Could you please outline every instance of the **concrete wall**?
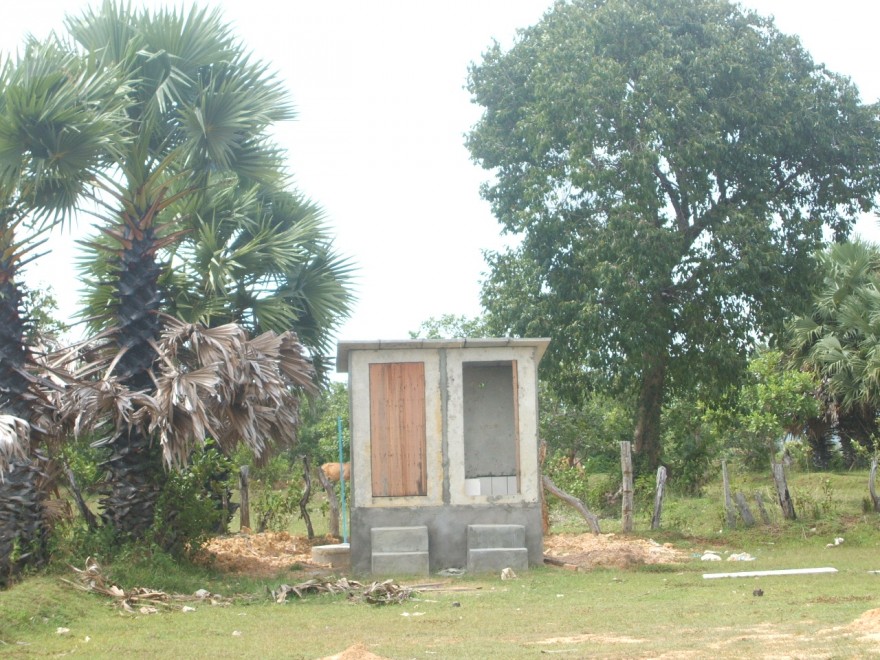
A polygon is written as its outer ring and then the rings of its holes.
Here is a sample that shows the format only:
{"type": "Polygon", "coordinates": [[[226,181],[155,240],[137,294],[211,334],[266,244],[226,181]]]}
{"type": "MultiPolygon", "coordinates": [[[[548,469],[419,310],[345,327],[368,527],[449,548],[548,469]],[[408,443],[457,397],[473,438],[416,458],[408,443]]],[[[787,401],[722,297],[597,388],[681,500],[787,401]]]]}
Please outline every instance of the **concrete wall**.
{"type": "Polygon", "coordinates": [[[483,363],[465,362],[463,366],[463,436],[465,455],[465,478],[501,476],[514,476],[518,474],[517,455],[516,408],[514,399],[513,364],[509,362],[497,365],[487,365],[483,363]]]}
{"type": "Polygon", "coordinates": [[[351,406],[352,513],[350,533],[352,569],[356,574],[368,574],[371,569],[371,528],[380,527],[428,526],[429,534],[429,562],[432,573],[447,568],[464,568],[467,564],[467,527],[476,524],[513,524],[525,526],[529,564],[540,565],[543,561],[542,524],[540,502],[541,487],[538,460],[537,366],[548,340],[488,340],[469,341],[355,342],[341,344],[337,365],[348,371],[351,406]],[[374,497],[371,491],[369,364],[379,362],[418,362],[425,364],[427,496],[374,497]],[[484,479],[504,479],[507,486],[492,491],[465,473],[468,459],[477,465],[473,473],[488,472],[484,479]],[[468,401],[464,381],[472,388],[487,390],[478,402],[468,401]],[[471,372],[473,379],[464,375],[477,362],[490,368],[471,372]],[[470,449],[465,453],[466,424],[470,449]],[[496,416],[504,417],[503,424],[497,424],[496,416]]]}
{"type": "Polygon", "coordinates": [[[432,574],[447,568],[465,568],[467,564],[467,526],[473,524],[516,524],[525,526],[529,564],[537,566],[543,564],[543,543],[540,504],[509,504],[490,506],[463,506],[390,508],[366,508],[353,510],[350,539],[352,571],[355,575],[368,575],[371,571],[371,528],[376,527],[398,527],[425,525],[429,531],[429,563],[432,574]]]}

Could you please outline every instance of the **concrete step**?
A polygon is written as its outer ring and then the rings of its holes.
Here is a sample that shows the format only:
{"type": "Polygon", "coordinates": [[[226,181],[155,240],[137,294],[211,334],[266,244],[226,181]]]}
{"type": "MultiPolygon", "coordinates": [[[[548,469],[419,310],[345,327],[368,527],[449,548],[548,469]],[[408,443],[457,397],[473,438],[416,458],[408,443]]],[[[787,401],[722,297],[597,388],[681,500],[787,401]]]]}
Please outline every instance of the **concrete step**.
{"type": "Polygon", "coordinates": [[[493,549],[503,548],[520,549],[525,549],[525,529],[524,525],[502,524],[478,524],[468,526],[467,533],[467,544],[468,550],[493,549]]]}
{"type": "Polygon", "coordinates": [[[468,550],[467,569],[469,573],[496,572],[508,567],[518,571],[524,571],[528,569],[528,550],[524,547],[517,548],[481,548],[468,550]]]}
{"type": "Polygon", "coordinates": [[[419,552],[374,552],[371,556],[371,574],[376,576],[429,575],[429,556],[427,551],[419,552]]]}
{"type": "Polygon", "coordinates": [[[375,527],[371,529],[371,544],[372,554],[385,553],[429,552],[428,530],[427,526],[408,526],[406,527],[375,527]]]}

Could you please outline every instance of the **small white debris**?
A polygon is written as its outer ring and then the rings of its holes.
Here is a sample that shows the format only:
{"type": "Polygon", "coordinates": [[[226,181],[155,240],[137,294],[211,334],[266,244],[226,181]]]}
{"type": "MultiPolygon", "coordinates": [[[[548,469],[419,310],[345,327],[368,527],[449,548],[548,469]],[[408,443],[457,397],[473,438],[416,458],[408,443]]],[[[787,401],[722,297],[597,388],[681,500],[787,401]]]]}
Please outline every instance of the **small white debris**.
{"type": "Polygon", "coordinates": [[[844,538],[840,537],[835,537],[833,541],[833,543],[826,544],[826,547],[835,547],[840,545],[844,542],[844,538]]]}
{"type": "Polygon", "coordinates": [[[150,606],[142,606],[139,610],[140,613],[145,615],[154,614],[158,613],[158,609],[154,607],[150,606]]]}
{"type": "Polygon", "coordinates": [[[721,561],[721,556],[714,552],[708,551],[701,556],[701,561],[721,561]]]}
{"type": "Polygon", "coordinates": [[[232,636],[236,637],[240,637],[242,636],[242,632],[238,630],[234,630],[232,633],[232,636]]]}
{"type": "Polygon", "coordinates": [[[196,611],[196,609],[192,607],[188,606],[183,606],[181,609],[182,612],[192,612],[196,611]]]}
{"type": "Polygon", "coordinates": [[[400,616],[409,617],[422,616],[426,613],[422,612],[415,612],[411,613],[407,612],[403,612],[400,616]]]}
{"type": "Polygon", "coordinates": [[[56,634],[62,635],[70,632],[70,629],[65,627],[59,627],[57,628],[56,629],[56,634]]]}
{"type": "Polygon", "coordinates": [[[756,558],[747,553],[743,552],[744,553],[735,553],[728,556],[727,561],[754,561],[756,558]]]}
{"type": "Polygon", "coordinates": [[[208,590],[202,589],[198,589],[194,594],[195,597],[200,599],[204,599],[210,596],[211,594],[208,590]]]}
{"type": "Polygon", "coordinates": [[[509,567],[505,567],[501,572],[501,579],[504,580],[516,579],[517,577],[514,571],[509,567]]]}

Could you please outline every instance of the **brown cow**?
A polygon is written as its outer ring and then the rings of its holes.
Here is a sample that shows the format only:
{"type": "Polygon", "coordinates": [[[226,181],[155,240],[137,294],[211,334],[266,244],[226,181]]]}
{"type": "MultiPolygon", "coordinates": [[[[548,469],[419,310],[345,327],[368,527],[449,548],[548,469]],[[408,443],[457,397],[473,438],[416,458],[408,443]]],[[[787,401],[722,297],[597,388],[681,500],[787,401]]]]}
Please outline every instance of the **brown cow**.
{"type": "MultiPolygon", "coordinates": [[[[340,480],[340,463],[337,462],[333,463],[326,463],[320,466],[322,471],[329,481],[336,483],[340,480]]],[[[350,481],[350,475],[351,467],[350,462],[344,463],[343,477],[346,481],[350,481]]]]}

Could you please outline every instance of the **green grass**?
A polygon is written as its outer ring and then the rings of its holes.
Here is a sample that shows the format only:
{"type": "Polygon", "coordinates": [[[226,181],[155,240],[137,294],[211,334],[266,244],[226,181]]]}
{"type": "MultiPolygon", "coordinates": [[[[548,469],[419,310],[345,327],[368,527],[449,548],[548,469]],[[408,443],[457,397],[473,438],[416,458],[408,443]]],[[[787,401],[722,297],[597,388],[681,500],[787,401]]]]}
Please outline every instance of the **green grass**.
{"type": "MultiPolygon", "coordinates": [[[[720,487],[712,486],[701,499],[669,496],[663,530],[649,531],[647,511],[638,515],[636,536],[672,543],[692,555],[711,548],[722,553],[749,552],[757,559],[749,563],[689,561],[681,564],[583,572],[538,567],[505,582],[495,575],[445,580],[433,576],[420,582],[443,582],[444,591],[424,590],[412,602],[378,607],[351,602],[340,596],[313,596],[279,605],[272,602],[265,589],[305,579],[289,571],[269,580],[234,578],[159,557],[129,554],[107,569],[124,587],[145,586],[188,594],[200,587],[234,598],[227,608],[188,602],[197,610],[184,614],[178,605],[150,615],[124,613],[105,598],[79,591],[61,581],[73,577],[67,570],[28,578],[0,595],[0,656],[9,657],[76,656],[94,658],[120,657],[316,658],[337,653],[359,642],[372,652],[390,658],[532,658],[550,653],[568,657],[744,657],[864,657],[876,651],[880,620],[852,627],[864,612],[880,608],[880,575],[868,572],[880,569],[880,515],[861,512],[867,474],[795,474],[789,482],[793,496],[828,502],[820,517],[746,529],[722,530],[720,487]],[[818,567],[837,567],[837,574],[705,580],[703,572],[818,567]],[[840,547],[825,547],[836,535],[846,539],[840,547]],[[685,530],[670,526],[674,520],[686,523],[685,530]],[[760,587],[764,596],[752,595],[760,587]]],[[[735,475],[734,488],[748,493],[767,484],[763,475],[735,475]]],[[[559,529],[586,531],[573,515],[555,507],[553,519],[559,529]]],[[[603,531],[620,531],[617,521],[602,519],[603,531]]]]}

